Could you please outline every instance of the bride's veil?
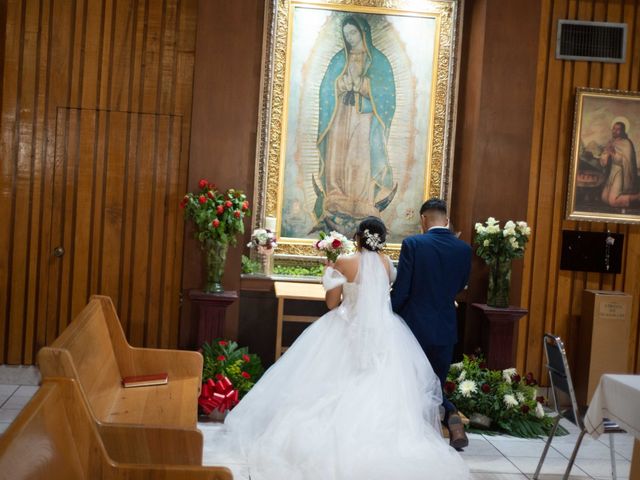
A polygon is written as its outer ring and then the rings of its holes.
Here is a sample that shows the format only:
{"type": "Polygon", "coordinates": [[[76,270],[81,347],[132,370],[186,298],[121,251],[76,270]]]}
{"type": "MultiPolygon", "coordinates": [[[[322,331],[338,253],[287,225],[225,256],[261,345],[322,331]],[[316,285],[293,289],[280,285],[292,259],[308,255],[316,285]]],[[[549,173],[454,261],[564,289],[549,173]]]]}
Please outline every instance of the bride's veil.
{"type": "Polygon", "coordinates": [[[377,253],[362,249],[356,283],[358,287],[356,309],[356,314],[351,327],[354,348],[355,364],[361,368],[369,368],[384,360],[385,353],[388,349],[384,343],[389,341],[387,337],[391,328],[390,324],[393,320],[391,313],[390,299],[389,294],[390,288],[389,273],[382,263],[383,259],[377,253]]]}

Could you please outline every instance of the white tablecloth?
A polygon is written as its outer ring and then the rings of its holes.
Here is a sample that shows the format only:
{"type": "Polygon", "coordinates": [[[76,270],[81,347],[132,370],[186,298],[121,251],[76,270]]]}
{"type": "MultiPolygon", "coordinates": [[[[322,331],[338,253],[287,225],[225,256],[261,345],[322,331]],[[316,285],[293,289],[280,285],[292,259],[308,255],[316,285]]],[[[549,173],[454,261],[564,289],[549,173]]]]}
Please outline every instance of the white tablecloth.
{"type": "Polygon", "coordinates": [[[640,375],[603,374],[587,411],[584,421],[587,432],[596,438],[604,431],[603,418],[607,418],[615,422],[635,438],[640,440],[640,375]]]}

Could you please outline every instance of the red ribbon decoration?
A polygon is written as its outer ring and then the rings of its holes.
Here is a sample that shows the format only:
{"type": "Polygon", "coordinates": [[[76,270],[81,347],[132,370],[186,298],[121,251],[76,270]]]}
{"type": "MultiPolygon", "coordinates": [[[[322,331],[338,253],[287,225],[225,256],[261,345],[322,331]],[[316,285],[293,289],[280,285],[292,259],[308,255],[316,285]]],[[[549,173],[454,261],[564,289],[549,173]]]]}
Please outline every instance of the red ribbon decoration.
{"type": "Polygon", "coordinates": [[[217,381],[210,379],[203,383],[198,403],[206,415],[210,414],[213,410],[217,409],[221,412],[230,409],[238,403],[238,390],[234,389],[231,381],[226,376],[216,375],[217,381]]]}

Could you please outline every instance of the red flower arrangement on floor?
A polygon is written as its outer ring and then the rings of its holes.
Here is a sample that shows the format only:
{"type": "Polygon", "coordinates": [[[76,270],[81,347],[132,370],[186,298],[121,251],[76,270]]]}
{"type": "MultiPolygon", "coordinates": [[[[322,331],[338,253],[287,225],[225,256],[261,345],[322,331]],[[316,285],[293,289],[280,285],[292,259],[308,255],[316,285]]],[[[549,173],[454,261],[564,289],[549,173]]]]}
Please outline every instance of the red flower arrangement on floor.
{"type": "Polygon", "coordinates": [[[198,403],[202,413],[209,415],[216,411],[223,413],[233,408],[239,401],[253,386],[260,377],[264,371],[260,358],[254,354],[249,354],[247,347],[239,347],[237,343],[230,340],[217,339],[210,344],[206,342],[202,347],[201,352],[204,358],[203,365],[203,383],[198,403]]]}

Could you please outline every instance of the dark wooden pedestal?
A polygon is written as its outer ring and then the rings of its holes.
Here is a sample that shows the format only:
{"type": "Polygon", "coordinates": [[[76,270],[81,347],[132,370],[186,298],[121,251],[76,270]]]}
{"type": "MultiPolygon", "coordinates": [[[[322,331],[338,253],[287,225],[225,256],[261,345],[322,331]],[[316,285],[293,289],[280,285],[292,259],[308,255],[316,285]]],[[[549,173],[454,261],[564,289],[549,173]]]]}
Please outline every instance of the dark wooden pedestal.
{"type": "Polygon", "coordinates": [[[195,347],[198,348],[205,342],[212,342],[213,340],[224,336],[224,327],[227,307],[239,298],[236,291],[227,291],[219,293],[206,293],[199,290],[190,290],[189,295],[192,305],[192,321],[195,321],[197,325],[195,343],[195,347]]]}
{"type": "Polygon", "coordinates": [[[483,329],[482,348],[486,358],[488,368],[497,370],[515,367],[519,320],[528,313],[528,310],[517,307],[510,306],[506,308],[498,308],[490,307],[485,304],[473,303],[472,306],[482,311],[487,322],[487,327],[483,329]]]}

